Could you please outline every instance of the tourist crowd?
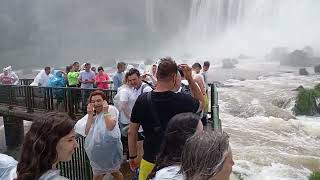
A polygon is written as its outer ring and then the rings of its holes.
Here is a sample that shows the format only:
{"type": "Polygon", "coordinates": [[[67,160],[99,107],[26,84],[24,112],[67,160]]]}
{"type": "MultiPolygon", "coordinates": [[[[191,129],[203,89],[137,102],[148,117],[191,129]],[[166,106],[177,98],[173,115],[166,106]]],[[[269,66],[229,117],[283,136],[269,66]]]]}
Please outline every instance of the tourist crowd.
{"type": "MultiPolygon", "coordinates": [[[[222,180],[228,180],[232,171],[233,161],[227,133],[212,131],[207,127],[207,109],[208,105],[207,88],[208,81],[207,72],[210,66],[209,62],[205,61],[202,67],[200,63],[194,63],[191,67],[186,64],[177,64],[170,56],[162,59],[156,64],[152,65],[151,73],[144,73],[135,68],[127,69],[126,63],[121,62],[117,64],[117,72],[112,76],[113,88],[118,91],[114,99],[114,105],[108,104],[106,96],[101,89],[110,89],[111,78],[104,71],[103,67],[98,67],[96,73],[89,63],[84,64],[82,71],[77,61],[68,67],[66,72],[56,71],[51,75],[49,66],[40,72],[34,80],[33,85],[56,87],[78,87],[88,89],[96,87],[97,89],[88,96],[87,115],[82,120],[78,121],[75,129],[71,119],[67,115],[50,113],[32,124],[30,131],[26,135],[19,161],[7,167],[5,173],[12,176],[12,171],[16,171],[16,180],[37,179],[66,179],[60,176],[56,166],[58,162],[70,159],[77,145],[75,138],[75,130],[78,134],[83,129],[82,135],[86,137],[84,147],[92,168],[94,180],[102,180],[106,174],[111,174],[116,179],[124,179],[120,169],[120,164],[128,162],[131,170],[135,171],[139,180],[153,179],[158,180],[170,179],[177,180],[205,180],[209,179],[222,180]]],[[[0,160],[0,178],[2,169],[0,160]]]]}

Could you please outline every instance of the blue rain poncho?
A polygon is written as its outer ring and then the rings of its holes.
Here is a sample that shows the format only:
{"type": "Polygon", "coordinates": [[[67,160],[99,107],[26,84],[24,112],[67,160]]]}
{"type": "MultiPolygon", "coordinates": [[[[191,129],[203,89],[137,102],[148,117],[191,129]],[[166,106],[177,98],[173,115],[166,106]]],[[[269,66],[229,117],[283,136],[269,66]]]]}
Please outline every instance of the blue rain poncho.
{"type": "MultiPolygon", "coordinates": [[[[48,86],[51,87],[64,87],[66,86],[66,82],[62,72],[58,70],[54,70],[53,77],[49,79],[48,86]]],[[[64,97],[64,93],[63,89],[53,89],[53,92],[55,96],[58,100],[60,100],[64,97]]]]}
{"type": "MultiPolygon", "coordinates": [[[[111,173],[120,169],[121,164],[123,155],[123,148],[121,140],[121,135],[118,123],[118,121],[115,126],[112,130],[107,129],[104,118],[104,113],[99,113],[101,114],[97,114],[93,123],[85,140],[85,149],[91,165],[94,174],[99,175],[111,173]]],[[[109,112],[113,118],[117,121],[119,116],[119,111],[113,106],[109,105],[109,112]]]]}
{"type": "Polygon", "coordinates": [[[59,70],[54,70],[53,75],[53,77],[49,79],[49,87],[64,87],[66,86],[66,82],[62,72],[59,70]]]}

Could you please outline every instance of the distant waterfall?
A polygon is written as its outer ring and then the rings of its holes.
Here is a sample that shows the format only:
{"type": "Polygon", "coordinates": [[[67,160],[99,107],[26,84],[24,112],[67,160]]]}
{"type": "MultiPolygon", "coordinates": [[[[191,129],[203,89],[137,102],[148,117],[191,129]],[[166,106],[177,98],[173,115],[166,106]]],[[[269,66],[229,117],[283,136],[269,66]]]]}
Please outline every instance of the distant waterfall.
{"type": "MultiPolygon", "coordinates": [[[[186,53],[195,56],[206,56],[217,55],[218,52],[220,56],[229,55],[236,55],[242,53],[246,53],[259,56],[262,56],[273,47],[282,46],[288,47],[294,49],[303,47],[309,45],[316,48],[320,48],[320,42],[313,40],[319,36],[320,25],[317,22],[320,16],[320,1],[314,0],[191,0],[189,21],[179,40],[184,42],[185,47],[181,48],[180,54],[186,53]]],[[[181,45],[179,41],[177,47],[181,45]]]]}
{"type": "Polygon", "coordinates": [[[188,35],[196,35],[197,37],[206,38],[210,35],[214,34],[219,35],[219,33],[222,33],[232,26],[240,25],[242,23],[246,23],[254,19],[263,21],[263,18],[274,16],[276,12],[277,8],[276,4],[277,0],[193,0],[191,5],[188,35]]]}
{"type": "Polygon", "coordinates": [[[146,16],[146,23],[148,28],[152,31],[156,30],[155,29],[154,22],[154,0],[145,0],[146,16]]]}

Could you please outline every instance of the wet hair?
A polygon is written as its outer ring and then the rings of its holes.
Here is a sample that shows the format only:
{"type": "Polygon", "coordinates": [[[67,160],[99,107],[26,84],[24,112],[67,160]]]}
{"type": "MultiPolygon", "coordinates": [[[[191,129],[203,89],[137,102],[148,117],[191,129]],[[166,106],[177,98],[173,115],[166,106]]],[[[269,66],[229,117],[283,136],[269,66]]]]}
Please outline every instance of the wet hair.
{"type": "Polygon", "coordinates": [[[118,69],[122,67],[126,66],[126,63],[122,62],[119,62],[117,65],[117,67],[118,69]]]}
{"type": "Polygon", "coordinates": [[[88,103],[90,103],[92,99],[93,95],[94,96],[100,95],[104,101],[105,100],[107,99],[107,98],[104,92],[100,90],[97,90],[91,93],[90,94],[89,98],[88,99],[88,103]]]}
{"type": "Polygon", "coordinates": [[[45,67],[44,69],[45,71],[50,70],[52,69],[49,67],[45,67]]]}
{"type": "Polygon", "coordinates": [[[185,144],[184,149],[182,153],[181,160],[182,161],[181,165],[181,169],[180,171],[184,174],[186,179],[206,180],[214,176],[222,170],[225,158],[226,158],[226,153],[229,152],[229,137],[226,133],[222,133],[217,131],[209,131],[211,130],[198,133],[194,134],[193,136],[189,138],[185,144]]]}
{"type": "Polygon", "coordinates": [[[128,77],[135,74],[139,77],[140,77],[140,71],[139,70],[135,68],[132,68],[126,73],[127,77],[128,77]]]}
{"type": "Polygon", "coordinates": [[[160,59],[160,63],[159,63],[156,75],[156,77],[158,81],[162,81],[166,82],[171,80],[173,76],[177,74],[178,69],[177,64],[173,61],[171,57],[168,57],[160,59]]]}
{"type": "Polygon", "coordinates": [[[73,130],[74,126],[74,122],[68,115],[64,113],[51,112],[44,115],[44,116],[38,119],[33,122],[30,129],[26,135],[23,143],[19,162],[17,166],[17,176],[16,180],[34,180],[38,179],[46,172],[52,168],[53,164],[57,162],[58,154],[56,147],[58,143],[61,138],[67,135],[73,130]]]}
{"type": "Polygon", "coordinates": [[[192,68],[200,68],[201,69],[202,68],[200,63],[194,63],[192,66],[192,68]]]}
{"type": "Polygon", "coordinates": [[[209,61],[205,61],[203,64],[203,66],[210,67],[210,62],[209,61]]]}
{"type": "Polygon", "coordinates": [[[99,73],[100,70],[104,71],[103,67],[101,66],[99,66],[97,70],[98,70],[99,73]]]}
{"type": "Polygon", "coordinates": [[[192,136],[196,131],[200,118],[199,116],[193,113],[181,113],[176,115],[170,119],[165,132],[163,141],[161,145],[160,152],[156,160],[155,166],[147,179],[151,179],[155,176],[156,172],[165,167],[171,166],[172,165],[181,163],[181,154],[184,148],[184,146],[188,138],[192,136]]]}

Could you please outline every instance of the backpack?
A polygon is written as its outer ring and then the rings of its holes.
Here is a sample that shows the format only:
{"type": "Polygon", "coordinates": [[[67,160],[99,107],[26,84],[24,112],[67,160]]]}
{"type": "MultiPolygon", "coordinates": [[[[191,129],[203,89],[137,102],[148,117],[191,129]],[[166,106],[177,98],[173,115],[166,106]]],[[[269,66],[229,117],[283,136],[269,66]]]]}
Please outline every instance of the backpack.
{"type": "Polygon", "coordinates": [[[181,93],[192,95],[191,90],[189,85],[184,85],[186,84],[181,83],[181,93]]]}

